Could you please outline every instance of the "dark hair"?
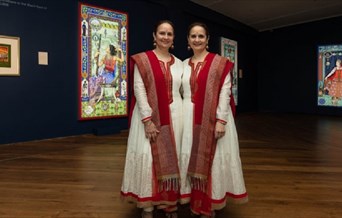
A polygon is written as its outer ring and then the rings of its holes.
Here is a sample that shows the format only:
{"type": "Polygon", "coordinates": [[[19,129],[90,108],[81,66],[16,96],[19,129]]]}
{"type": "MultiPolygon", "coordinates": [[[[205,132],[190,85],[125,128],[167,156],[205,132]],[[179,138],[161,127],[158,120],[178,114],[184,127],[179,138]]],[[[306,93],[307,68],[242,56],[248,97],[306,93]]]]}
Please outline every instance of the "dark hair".
{"type": "Polygon", "coordinates": [[[110,55],[114,56],[115,54],[116,56],[117,51],[114,45],[110,44],[109,46],[110,50],[110,55]]]}
{"type": "Polygon", "coordinates": [[[199,22],[195,22],[191,24],[190,24],[188,28],[188,31],[187,36],[189,37],[191,29],[196,26],[200,26],[201,27],[205,30],[207,38],[209,38],[209,30],[206,24],[199,22]]]}
{"type": "Polygon", "coordinates": [[[157,22],[154,27],[153,33],[156,34],[158,27],[162,24],[166,23],[172,26],[173,30],[174,33],[175,29],[173,22],[172,22],[169,20],[161,20],[157,22]]]}

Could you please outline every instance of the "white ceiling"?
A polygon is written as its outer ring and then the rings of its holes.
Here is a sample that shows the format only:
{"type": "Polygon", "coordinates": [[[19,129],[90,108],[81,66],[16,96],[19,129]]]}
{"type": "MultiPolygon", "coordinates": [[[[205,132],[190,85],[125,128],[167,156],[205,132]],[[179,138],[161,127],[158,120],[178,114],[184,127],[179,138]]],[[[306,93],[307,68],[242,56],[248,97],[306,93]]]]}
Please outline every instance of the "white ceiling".
{"type": "Polygon", "coordinates": [[[292,25],[334,17],[342,16],[342,0],[189,0],[195,3],[211,9],[224,15],[247,25],[259,31],[269,30],[292,25]]]}

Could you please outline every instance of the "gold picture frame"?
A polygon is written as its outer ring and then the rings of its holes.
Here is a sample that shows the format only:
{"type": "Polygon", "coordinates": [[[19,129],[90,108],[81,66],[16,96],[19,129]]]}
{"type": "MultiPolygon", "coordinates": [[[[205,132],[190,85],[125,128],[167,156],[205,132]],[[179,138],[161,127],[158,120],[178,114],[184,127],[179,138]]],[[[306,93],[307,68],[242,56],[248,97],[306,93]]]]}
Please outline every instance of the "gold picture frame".
{"type": "Polygon", "coordinates": [[[0,35],[0,76],[20,76],[20,38],[16,37],[0,35]]]}

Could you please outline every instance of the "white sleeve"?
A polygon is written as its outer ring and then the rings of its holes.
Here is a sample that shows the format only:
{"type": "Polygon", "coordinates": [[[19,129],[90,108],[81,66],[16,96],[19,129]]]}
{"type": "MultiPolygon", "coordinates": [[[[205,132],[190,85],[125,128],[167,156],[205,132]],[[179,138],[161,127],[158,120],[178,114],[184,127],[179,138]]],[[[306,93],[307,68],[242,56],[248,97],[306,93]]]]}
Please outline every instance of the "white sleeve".
{"type": "Polygon", "coordinates": [[[216,112],[216,116],[217,120],[221,120],[222,121],[227,122],[228,115],[230,106],[231,85],[231,77],[230,72],[226,77],[223,84],[220,92],[218,106],[216,112]]]}
{"type": "Polygon", "coordinates": [[[335,66],[331,71],[325,78],[325,79],[329,78],[332,74],[334,74],[337,68],[335,66]]]}
{"type": "Polygon", "coordinates": [[[145,86],[137,66],[135,64],[134,67],[134,93],[139,111],[142,121],[147,119],[151,117],[152,111],[152,110],[148,102],[147,97],[145,86]]]}

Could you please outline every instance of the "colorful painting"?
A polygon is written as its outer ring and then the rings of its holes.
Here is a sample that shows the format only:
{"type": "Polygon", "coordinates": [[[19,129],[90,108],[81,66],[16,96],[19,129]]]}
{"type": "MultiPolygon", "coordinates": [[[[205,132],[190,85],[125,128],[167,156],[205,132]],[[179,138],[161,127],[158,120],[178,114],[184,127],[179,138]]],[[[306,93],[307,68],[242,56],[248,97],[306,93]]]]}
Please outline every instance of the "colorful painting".
{"type": "Polygon", "coordinates": [[[4,36],[0,35],[0,76],[19,76],[20,72],[19,73],[19,68],[20,62],[19,64],[20,56],[20,52],[19,54],[20,46],[20,40],[18,37],[4,36]]]}
{"type": "Polygon", "coordinates": [[[318,83],[317,87],[318,99],[318,106],[323,106],[342,107],[342,45],[326,45],[324,46],[318,46],[318,83]]]}
{"type": "Polygon", "coordinates": [[[128,42],[128,15],[125,13],[92,6],[80,3],[79,23],[80,37],[79,43],[80,59],[79,87],[80,87],[80,120],[110,118],[127,116],[128,112],[127,96],[128,84],[127,72],[128,42]]]}
{"type": "Polygon", "coordinates": [[[232,40],[227,38],[221,37],[221,55],[227,58],[232,62],[234,63],[234,68],[232,74],[232,91],[236,105],[238,105],[238,60],[237,52],[238,48],[237,45],[237,41],[232,40]]]}
{"type": "Polygon", "coordinates": [[[1,44],[0,45],[0,67],[7,67],[7,68],[11,67],[11,45],[1,44]]]}

